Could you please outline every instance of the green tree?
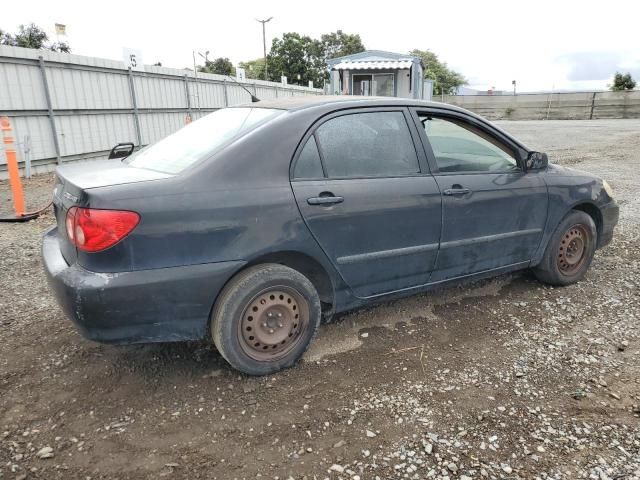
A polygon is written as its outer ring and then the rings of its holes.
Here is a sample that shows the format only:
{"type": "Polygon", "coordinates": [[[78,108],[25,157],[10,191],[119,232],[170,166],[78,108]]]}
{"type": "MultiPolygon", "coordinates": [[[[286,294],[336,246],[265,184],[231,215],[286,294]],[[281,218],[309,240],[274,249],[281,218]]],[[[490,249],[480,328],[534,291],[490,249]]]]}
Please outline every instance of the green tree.
{"type": "Polygon", "coordinates": [[[310,80],[317,86],[321,85],[324,78],[326,69],[323,57],[323,49],[320,42],[309,37],[294,32],[284,33],[281,39],[277,38],[273,39],[271,48],[268,58],[268,71],[269,79],[273,81],[279,81],[282,75],[286,76],[291,84],[307,85],[310,80]]]}
{"type": "Polygon", "coordinates": [[[337,30],[336,32],[321,35],[320,41],[323,49],[323,53],[325,61],[334,58],[354,54],[366,50],[359,34],[349,34],[345,33],[341,30],[337,30]]]}
{"type": "Polygon", "coordinates": [[[20,25],[17,32],[14,36],[16,46],[24,48],[39,49],[47,48],[44,46],[48,40],[48,35],[39,27],[32,23],[28,25],[20,25]]]}
{"type": "Polygon", "coordinates": [[[614,80],[613,84],[609,87],[611,91],[617,91],[632,90],[636,87],[636,82],[631,77],[630,73],[623,74],[616,72],[614,76],[614,80]]]}
{"type": "Polygon", "coordinates": [[[285,75],[290,83],[306,85],[312,80],[315,86],[321,86],[328,75],[326,62],[328,59],[360,52],[365,50],[360,35],[344,33],[341,29],[335,32],[321,35],[319,40],[294,32],[285,33],[282,37],[273,39],[270,52],[267,58],[268,66],[268,78],[265,78],[265,66],[262,58],[240,63],[240,67],[245,68],[248,78],[263,79],[273,81],[280,81],[281,76],[285,75]]]}
{"type": "Polygon", "coordinates": [[[439,60],[437,55],[429,50],[423,50],[415,49],[408,53],[413,56],[417,56],[421,58],[424,65],[424,78],[430,79],[434,81],[434,95],[447,94],[451,94],[455,93],[457,87],[464,85],[468,82],[463,75],[449,68],[446,63],[439,60]]]}
{"type": "Polygon", "coordinates": [[[246,62],[242,62],[238,65],[246,70],[246,77],[249,79],[256,79],[265,80],[265,65],[264,58],[258,58],[260,59],[251,60],[246,62]]]}
{"type": "Polygon", "coordinates": [[[198,66],[198,72],[217,74],[222,75],[231,75],[234,69],[233,65],[229,58],[223,57],[219,57],[212,61],[206,60],[204,66],[198,66]]]}
{"type": "Polygon", "coordinates": [[[67,42],[54,42],[47,48],[51,50],[51,51],[65,53],[71,53],[71,49],[67,42]]]}
{"type": "Polygon", "coordinates": [[[55,42],[49,43],[49,38],[45,31],[33,23],[26,25],[19,25],[17,33],[11,34],[0,30],[0,44],[5,45],[34,49],[45,49],[57,52],[71,53],[71,49],[67,42],[55,42]]]}

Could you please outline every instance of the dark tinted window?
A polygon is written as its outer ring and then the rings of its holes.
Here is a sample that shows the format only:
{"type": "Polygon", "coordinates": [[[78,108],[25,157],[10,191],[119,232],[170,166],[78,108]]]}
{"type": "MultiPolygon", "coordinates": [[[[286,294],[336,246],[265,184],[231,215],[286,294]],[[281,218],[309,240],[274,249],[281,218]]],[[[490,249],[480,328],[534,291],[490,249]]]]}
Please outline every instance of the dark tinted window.
{"type": "Polygon", "coordinates": [[[328,177],[374,177],[407,175],[419,172],[419,165],[413,142],[403,112],[372,112],[344,115],[327,121],[318,128],[317,137],[323,157],[325,169],[328,177]]]}
{"type": "Polygon", "coordinates": [[[296,163],[294,171],[294,178],[321,178],[324,176],[316,142],[314,136],[311,136],[306,143],[296,163]]]}
{"type": "Polygon", "coordinates": [[[517,170],[518,166],[513,153],[496,139],[481,130],[461,122],[439,118],[421,117],[430,144],[433,150],[439,170],[446,173],[461,172],[500,172],[517,170]]]}

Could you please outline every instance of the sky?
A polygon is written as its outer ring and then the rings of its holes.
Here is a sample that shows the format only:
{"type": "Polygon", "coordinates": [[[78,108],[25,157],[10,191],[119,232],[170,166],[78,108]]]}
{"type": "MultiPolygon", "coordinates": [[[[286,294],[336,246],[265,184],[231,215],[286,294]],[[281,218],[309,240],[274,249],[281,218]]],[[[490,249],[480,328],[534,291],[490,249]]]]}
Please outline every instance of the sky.
{"type": "Polygon", "coordinates": [[[469,87],[479,89],[512,90],[512,80],[516,80],[518,91],[607,89],[616,70],[630,73],[640,81],[640,1],[626,0],[609,3],[586,0],[465,1],[343,2],[278,1],[274,0],[208,1],[183,0],[177,3],[111,0],[107,2],[31,0],[27,2],[11,2],[4,6],[0,15],[0,29],[12,32],[20,24],[33,22],[42,27],[55,39],[54,23],[67,24],[67,40],[75,54],[122,60],[123,47],[141,49],[145,65],[160,61],[166,67],[183,68],[193,66],[192,51],[209,52],[209,58],[221,56],[230,58],[234,63],[262,57],[262,29],[256,18],[274,17],[267,25],[267,50],[271,39],[292,31],[318,38],[321,34],[339,30],[360,35],[366,48],[404,53],[415,48],[431,50],[451,67],[464,75],[469,87]]]}

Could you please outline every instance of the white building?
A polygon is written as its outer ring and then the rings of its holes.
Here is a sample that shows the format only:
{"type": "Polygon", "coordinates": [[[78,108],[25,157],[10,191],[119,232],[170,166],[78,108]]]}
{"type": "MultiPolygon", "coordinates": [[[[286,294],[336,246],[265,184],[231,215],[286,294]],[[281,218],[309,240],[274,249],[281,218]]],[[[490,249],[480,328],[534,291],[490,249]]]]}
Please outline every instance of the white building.
{"type": "Polygon", "coordinates": [[[432,83],[423,81],[423,72],[424,66],[420,58],[411,56],[382,51],[371,50],[328,60],[328,66],[330,73],[330,87],[329,94],[337,94],[375,96],[388,96],[421,99],[431,99],[432,83]]]}

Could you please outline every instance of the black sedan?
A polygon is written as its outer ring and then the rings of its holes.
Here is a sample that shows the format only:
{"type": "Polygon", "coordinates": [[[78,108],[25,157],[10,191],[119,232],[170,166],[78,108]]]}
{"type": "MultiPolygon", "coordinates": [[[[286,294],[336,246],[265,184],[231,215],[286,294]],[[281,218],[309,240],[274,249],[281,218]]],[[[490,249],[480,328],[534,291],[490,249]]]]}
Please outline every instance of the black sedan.
{"type": "MultiPolygon", "coordinates": [[[[583,278],[596,250],[611,241],[619,210],[608,183],[592,175],[549,164],[545,154],[533,151],[491,123],[467,111],[447,105],[402,99],[326,96],[267,101],[218,110],[122,160],[59,167],[54,195],[57,225],[44,235],[43,257],[50,284],[65,311],[86,338],[107,343],[160,342],[211,338],[224,358],[237,369],[250,374],[266,374],[293,365],[305,351],[321,321],[346,310],[456,282],[530,268],[542,282],[565,286],[583,278]]],[[[113,157],[131,147],[119,147],[113,157]]]]}

